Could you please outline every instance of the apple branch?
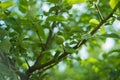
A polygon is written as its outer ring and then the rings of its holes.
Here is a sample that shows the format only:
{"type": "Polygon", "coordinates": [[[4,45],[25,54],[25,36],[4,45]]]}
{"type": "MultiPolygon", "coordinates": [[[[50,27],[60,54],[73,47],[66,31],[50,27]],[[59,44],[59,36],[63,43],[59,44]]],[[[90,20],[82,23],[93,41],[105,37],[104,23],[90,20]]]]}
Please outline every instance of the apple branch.
{"type": "MultiPolygon", "coordinates": [[[[58,57],[58,60],[56,61],[53,59],[43,64],[41,64],[40,66],[33,66],[27,70],[26,74],[28,74],[28,75],[37,70],[41,70],[45,68],[45,70],[50,67],[51,68],[51,65],[53,68],[54,64],[59,63],[62,59],[65,58],[69,53],[68,52],[65,52],[58,57]],[[52,65],[53,65],[53,66],[52,65]]],[[[118,7],[119,7],[120,2],[115,7],[111,13],[103,20],[90,33],[92,37],[96,33],[97,30],[100,29],[100,28],[109,18],[112,17],[113,14],[114,14],[114,12],[117,10],[118,7]]],[[[78,43],[79,44],[72,48],[76,49],[82,46],[83,44],[85,44],[88,40],[85,39],[78,43]]],[[[52,32],[50,32],[51,34],[49,34],[49,36],[48,36],[48,40],[51,39],[52,36],[52,32]]],[[[49,44],[49,41],[47,42],[49,44]]],[[[55,24],[55,23],[54,23],[55,24]]]]}
{"type": "Polygon", "coordinates": [[[99,16],[101,20],[104,20],[104,17],[103,17],[101,12],[97,4],[95,2],[94,5],[97,10],[99,16]]]}
{"type": "MultiPolygon", "coordinates": [[[[109,15],[100,22],[90,33],[92,37],[96,32],[97,30],[101,28],[101,27],[108,19],[112,17],[114,13],[117,9],[119,6],[120,2],[118,2],[118,3],[109,15]]],[[[81,45],[85,44],[88,40],[85,39],[83,40],[77,44],[74,48],[75,49],[79,48],[81,45]]]]}

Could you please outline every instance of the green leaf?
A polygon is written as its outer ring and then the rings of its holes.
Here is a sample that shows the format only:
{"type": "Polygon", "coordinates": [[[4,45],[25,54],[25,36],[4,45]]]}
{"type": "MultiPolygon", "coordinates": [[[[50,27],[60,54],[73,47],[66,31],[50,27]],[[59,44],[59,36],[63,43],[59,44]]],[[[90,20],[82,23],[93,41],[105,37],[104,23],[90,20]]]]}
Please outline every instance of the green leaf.
{"type": "MultiPolygon", "coordinates": [[[[12,68],[8,68],[9,66],[8,67],[9,63],[8,65],[6,65],[0,61],[0,80],[8,80],[6,79],[18,80],[17,76],[13,70],[10,69],[12,68]]],[[[7,64],[7,62],[5,63],[7,64]]]]}
{"type": "MultiPolygon", "coordinates": [[[[4,65],[4,64],[0,62],[0,71],[7,71],[6,70],[7,66],[4,65]]],[[[2,72],[0,72],[0,73],[1,73],[2,72]]]]}
{"type": "Polygon", "coordinates": [[[0,28],[0,39],[1,39],[5,38],[3,37],[7,35],[7,31],[5,30],[1,30],[0,28]]]}
{"type": "Polygon", "coordinates": [[[14,2],[8,1],[6,2],[4,2],[0,4],[0,7],[4,9],[8,8],[14,5],[14,2]]]}
{"type": "Polygon", "coordinates": [[[53,6],[55,7],[51,7],[48,14],[51,13],[53,12],[51,11],[57,11],[59,7],[60,6],[53,6]]]}
{"type": "Polygon", "coordinates": [[[120,39],[120,35],[113,33],[109,34],[106,34],[100,35],[104,37],[116,38],[120,39]]]}
{"type": "Polygon", "coordinates": [[[99,24],[99,21],[96,19],[90,19],[89,23],[94,24],[99,24]]]}
{"type": "Polygon", "coordinates": [[[88,40],[87,39],[91,38],[91,35],[90,34],[86,34],[81,37],[82,41],[84,39],[88,40]]]}
{"type": "Polygon", "coordinates": [[[110,6],[112,9],[116,6],[119,1],[120,0],[110,0],[109,2],[110,6]]]}
{"type": "Polygon", "coordinates": [[[58,60],[58,58],[61,52],[62,51],[58,49],[57,51],[56,49],[56,52],[54,56],[54,60],[58,60]]]}
{"type": "Polygon", "coordinates": [[[90,57],[87,61],[91,63],[96,63],[97,61],[97,59],[91,57],[91,59],[90,57]]]}
{"type": "Polygon", "coordinates": [[[19,5],[19,10],[24,13],[28,10],[28,7],[23,5],[19,5]]]}
{"type": "Polygon", "coordinates": [[[28,4],[27,0],[20,0],[19,6],[19,10],[23,13],[25,13],[28,9],[28,4]]]}
{"type": "Polygon", "coordinates": [[[5,40],[1,41],[0,46],[0,50],[6,53],[10,53],[9,52],[11,45],[10,41],[7,39],[3,39],[5,40]]]}
{"type": "Polygon", "coordinates": [[[119,52],[120,52],[120,49],[114,49],[116,50],[112,50],[108,53],[119,52]]]}
{"type": "Polygon", "coordinates": [[[84,2],[86,2],[86,0],[64,0],[69,4],[78,4],[84,2]]]}
{"type": "Polygon", "coordinates": [[[47,0],[48,2],[53,3],[58,3],[59,0],[47,0]]]}
{"type": "Polygon", "coordinates": [[[70,47],[66,47],[65,50],[67,53],[71,54],[76,52],[76,50],[70,47]]]}
{"type": "Polygon", "coordinates": [[[62,16],[49,16],[46,21],[66,21],[66,19],[62,16]]]}
{"type": "Polygon", "coordinates": [[[39,61],[39,65],[41,63],[44,63],[52,59],[53,57],[50,50],[47,50],[42,53],[43,55],[42,56],[44,57],[42,57],[40,62],[39,61]]]}
{"type": "Polygon", "coordinates": [[[45,36],[44,29],[40,26],[37,24],[36,25],[38,33],[39,34],[41,38],[45,38],[45,36]]]}

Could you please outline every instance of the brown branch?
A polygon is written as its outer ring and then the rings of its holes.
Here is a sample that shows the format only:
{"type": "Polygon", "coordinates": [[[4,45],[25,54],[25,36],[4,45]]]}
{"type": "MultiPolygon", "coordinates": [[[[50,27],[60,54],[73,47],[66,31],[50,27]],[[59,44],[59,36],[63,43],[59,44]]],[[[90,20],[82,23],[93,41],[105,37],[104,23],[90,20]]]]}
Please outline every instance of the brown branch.
{"type": "MultiPolygon", "coordinates": [[[[49,46],[52,40],[53,32],[54,27],[56,27],[56,21],[53,21],[51,29],[49,30],[49,34],[45,45],[46,49],[50,47],[49,46]]],[[[56,15],[58,15],[58,9],[55,14],[56,15]]]]}
{"type": "Polygon", "coordinates": [[[40,75],[45,71],[51,68],[57,64],[58,63],[55,63],[46,67],[41,71],[39,73],[40,75]]]}
{"type": "Polygon", "coordinates": [[[35,63],[34,66],[38,65],[40,62],[43,56],[42,53],[42,51],[37,58],[35,63]]]}
{"type": "Polygon", "coordinates": [[[37,70],[43,69],[43,68],[48,66],[54,63],[57,63],[61,61],[61,59],[62,59],[68,55],[70,53],[65,52],[59,56],[57,61],[56,62],[53,58],[51,61],[47,62],[46,63],[41,65],[42,66],[35,66],[37,67],[34,66],[30,68],[29,69],[27,72],[27,74],[29,74],[37,70]]]}
{"type": "Polygon", "coordinates": [[[49,30],[49,34],[45,45],[45,48],[48,49],[52,39],[53,34],[53,30],[56,25],[56,24],[55,20],[52,24],[52,28],[49,30]]]}
{"type": "MultiPolygon", "coordinates": [[[[116,11],[119,6],[120,2],[118,2],[118,3],[109,15],[103,20],[90,32],[91,36],[93,36],[96,32],[99,28],[100,30],[100,28],[108,19],[112,17],[113,13],[116,11]]],[[[83,40],[77,44],[74,48],[75,49],[79,48],[81,45],[85,44],[88,40],[85,39],[83,40]]]]}
{"type": "Polygon", "coordinates": [[[118,2],[118,3],[110,14],[103,20],[101,22],[96,28],[92,30],[90,34],[93,35],[99,28],[100,30],[100,28],[108,19],[112,17],[114,13],[117,9],[119,6],[120,2],[118,2]]]}
{"type": "MultiPolygon", "coordinates": [[[[44,48],[42,52],[50,48],[49,47],[49,46],[52,40],[53,36],[53,30],[56,26],[56,21],[53,21],[51,29],[49,29],[49,33],[48,37],[46,41],[46,45],[45,43],[44,48]]],[[[36,60],[34,65],[28,69],[26,73],[31,73],[36,70],[40,68],[37,67],[42,67],[38,64],[39,62],[43,56],[43,54],[39,54],[39,55],[36,60]]],[[[54,62],[54,60],[52,60],[47,63],[45,64],[48,65],[54,62]]],[[[55,13],[55,15],[58,15],[58,9],[55,13]]],[[[39,37],[39,33],[36,31],[38,35],[39,37]]],[[[40,40],[42,39],[40,38],[39,38],[40,40]]],[[[45,65],[44,63],[43,65],[45,65]]]]}
{"type": "Polygon", "coordinates": [[[36,26],[38,26],[36,22],[35,27],[36,33],[40,42],[42,48],[44,51],[45,47],[43,45],[41,37],[39,33],[38,27],[36,26]]]}
{"type": "Polygon", "coordinates": [[[36,32],[38,36],[40,43],[42,43],[42,41],[39,33],[38,30],[38,29],[36,25],[36,32]]]}

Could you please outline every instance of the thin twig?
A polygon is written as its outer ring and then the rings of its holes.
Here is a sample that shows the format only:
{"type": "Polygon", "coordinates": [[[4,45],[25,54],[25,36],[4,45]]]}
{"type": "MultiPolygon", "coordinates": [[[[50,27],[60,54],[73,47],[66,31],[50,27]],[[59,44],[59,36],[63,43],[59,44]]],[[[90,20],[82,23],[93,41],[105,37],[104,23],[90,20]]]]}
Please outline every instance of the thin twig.
{"type": "Polygon", "coordinates": [[[34,66],[37,66],[40,62],[41,61],[43,56],[42,53],[42,51],[37,58],[35,63],[34,66]]]}
{"type": "MultiPolygon", "coordinates": [[[[53,21],[51,29],[50,28],[49,33],[45,46],[44,44],[44,48],[43,51],[47,50],[48,49],[53,37],[53,30],[55,26],[56,28],[56,21],[53,21]]],[[[28,69],[26,73],[30,73],[29,74],[38,69],[39,66],[40,68],[40,65],[38,63],[42,57],[44,55],[40,54],[39,55],[36,60],[34,65],[28,69]]],[[[55,60],[52,60],[48,63],[45,64],[53,63],[54,61],[55,60]]],[[[58,9],[55,14],[56,15],[58,15],[58,9]]],[[[39,38],[40,40],[42,39],[40,38],[39,38]]],[[[38,32],[37,33],[38,35],[38,32]]]]}
{"type": "Polygon", "coordinates": [[[46,67],[41,71],[40,72],[39,71],[40,75],[45,71],[51,68],[57,64],[58,63],[55,63],[46,67]]]}
{"type": "Polygon", "coordinates": [[[45,49],[43,45],[42,40],[39,33],[37,26],[38,26],[36,22],[35,27],[36,33],[38,37],[43,50],[45,49]]]}
{"type": "Polygon", "coordinates": [[[30,66],[26,58],[25,59],[26,64],[27,62],[28,68],[30,68],[30,66]]]}
{"type": "Polygon", "coordinates": [[[52,24],[52,28],[49,30],[49,34],[45,45],[46,49],[48,49],[52,39],[53,34],[53,30],[56,25],[56,24],[55,20],[52,24]]]}
{"type": "Polygon", "coordinates": [[[101,21],[104,20],[104,17],[103,17],[101,12],[97,4],[95,2],[94,4],[96,9],[97,9],[99,17],[100,17],[101,21]]]}
{"type": "MultiPolygon", "coordinates": [[[[49,29],[49,34],[45,45],[46,49],[50,47],[49,46],[52,40],[53,32],[54,27],[56,27],[56,21],[53,21],[51,29],[49,29]]],[[[55,14],[56,15],[58,15],[58,9],[55,14]]]]}
{"type": "Polygon", "coordinates": [[[30,68],[27,72],[27,74],[34,72],[36,70],[38,70],[43,69],[43,68],[53,64],[56,63],[60,62],[62,59],[66,57],[69,53],[65,52],[59,56],[57,61],[56,61],[53,59],[45,63],[40,66],[38,66],[34,67],[34,66],[30,68]]]}
{"type": "MultiPolygon", "coordinates": [[[[118,3],[109,15],[105,18],[103,19],[105,20],[103,20],[90,32],[91,36],[95,34],[98,29],[100,29],[100,28],[108,19],[112,17],[112,16],[119,6],[120,2],[118,2],[118,3]]],[[[79,48],[81,45],[85,44],[88,40],[85,39],[83,40],[77,44],[74,48],[75,49],[79,48]]]]}

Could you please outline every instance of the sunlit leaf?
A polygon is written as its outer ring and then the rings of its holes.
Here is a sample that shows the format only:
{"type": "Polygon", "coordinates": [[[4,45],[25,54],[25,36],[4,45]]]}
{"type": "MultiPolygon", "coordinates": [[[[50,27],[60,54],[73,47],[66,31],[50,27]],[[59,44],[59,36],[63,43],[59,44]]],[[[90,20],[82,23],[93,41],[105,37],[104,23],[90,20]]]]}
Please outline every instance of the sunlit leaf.
{"type": "Polygon", "coordinates": [[[14,5],[14,2],[8,1],[6,2],[4,2],[0,4],[0,7],[4,9],[8,8],[14,5]]]}
{"type": "Polygon", "coordinates": [[[116,6],[119,1],[120,0],[110,0],[109,2],[110,6],[112,9],[116,6]]]}
{"type": "Polygon", "coordinates": [[[89,57],[88,62],[92,63],[96,63],[97,61],[98,60],[94,58],[90,58],[89,57]]]}
{"type": "Polygon", "coordinates": [[[89,23],[92,24],[99,24],[99,21],[96,19],[90,19],[89,23]]]}
{"type": "Polygon", "coordinates": [[[86,0],[65,0],[67,3],[72,4],[78,4],[84,2],[86,2],[86,0]]]}
{"type": "Polygon", "coordinates": [[[95,71],[96,72],[100,71],[99,70],[99,68],[93,65],[92,67],[95,71]]]}
{"type": "Polygon", "coordinates": [[[27,63],[23,63],[22,66],[23,68],[27,69],[28,68],[28,64],[27,63]]]}

